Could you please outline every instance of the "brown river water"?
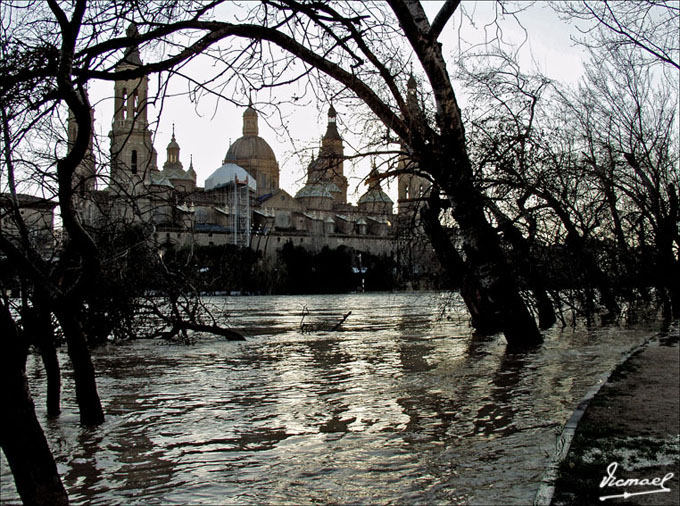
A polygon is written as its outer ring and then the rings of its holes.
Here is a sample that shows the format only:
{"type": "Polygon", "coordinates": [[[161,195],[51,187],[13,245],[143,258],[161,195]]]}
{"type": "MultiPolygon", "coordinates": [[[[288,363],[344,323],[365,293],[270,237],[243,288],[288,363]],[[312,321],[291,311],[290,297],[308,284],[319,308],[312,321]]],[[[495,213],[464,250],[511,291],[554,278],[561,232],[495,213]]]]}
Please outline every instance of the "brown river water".
{"type": "MultiPolygon", "coordinates": [[[[559,432],[581,397],[623,354],[655,331],[653,323],[633,328],[566,329],[549,331],[544,345],[533,353],[506,354],[503,337],[474,338],[458,300],[442,315],[443,295],[435,293],[385,293],[346,295],[231,297],[210,299],[234,328],[243,329],[247,342],[227,342],[207,337],[190,346],[147,340],[102,347],[93,352],[100,393],[107,416],[105,424],[93,429],[79,426],[67,356],[60,350],[64,378],[63,414],[58,420],[47,420],[44,407],[44,373],[38,356],[30,355],[27,368],[38,413],[73,504],[531,504],[544,469],[554,451],[559,432]],[[345,312],[353,311],[339,332],[299,332],[303,308],[310,310],[304,323],[339,320],[345,312]]],[[[18,500],[4,454],[1,481],[3,502],[18,500]]]]}

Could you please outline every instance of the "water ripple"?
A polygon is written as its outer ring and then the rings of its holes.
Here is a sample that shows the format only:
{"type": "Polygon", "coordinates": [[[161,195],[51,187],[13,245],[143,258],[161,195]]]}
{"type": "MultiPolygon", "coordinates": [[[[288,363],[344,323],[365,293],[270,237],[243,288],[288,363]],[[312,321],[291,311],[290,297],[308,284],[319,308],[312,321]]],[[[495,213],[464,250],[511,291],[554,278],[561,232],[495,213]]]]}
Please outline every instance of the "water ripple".
{"type": "MultiPolygon", "coordinates": [[[[60,356],[64,369],[64,413],[57,422],[45,419],[43,374],[39,359],[32,355],[27,369],[43,425],[73,504],[281,504],[524,503],[531,501],[557,430],[581,395],[621,354],[649,333],[649,328],[552,332],[540,350],[527,354],[506,354],[503,339],[474,337],[462,314],[442,318],[440,294],[364,294],[360,295],[223,298],[211,300],[232,326],[243,328],[250,339],[242,344],[202,338],[196,346],[181,346],[145,341],[97,349],[94,354],[100,391],[108,417],[105,425],[91,430],[79,426],[67,356],[60,356]],[[353,311],[340,332],[299,333],[302,309],[308,309],[307,323],[335,321],[348,311],[353,311]]],[[[2,478],[3,501],[16,495],[3,455],[2,478]]]]}

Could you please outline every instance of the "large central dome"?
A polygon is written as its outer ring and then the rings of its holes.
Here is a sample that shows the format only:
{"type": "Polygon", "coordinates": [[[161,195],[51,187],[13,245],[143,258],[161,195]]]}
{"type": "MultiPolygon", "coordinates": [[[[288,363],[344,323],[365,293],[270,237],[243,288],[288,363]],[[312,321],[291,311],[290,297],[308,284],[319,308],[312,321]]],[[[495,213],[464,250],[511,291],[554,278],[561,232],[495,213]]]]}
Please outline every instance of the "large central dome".
{"type": "Polygon", "coordinates": [[[236,163],[237,161],[254,159],[271,161],[276,162],[275,154],[269,144],[261,137],[253,135],[245,136],[238,139],[230,146],[224,159],[224,163],[236,163]]]}
{"type": "Polygon", "coordinates": [[[234,163],[238,161],[249,160],[263,160],[276,162],[275,154],[269,144],[262,138],[258,134],[258,118],[257,113],[250,105],[243,114],[243,136],[230,145],[223,163],[234,163]]]}

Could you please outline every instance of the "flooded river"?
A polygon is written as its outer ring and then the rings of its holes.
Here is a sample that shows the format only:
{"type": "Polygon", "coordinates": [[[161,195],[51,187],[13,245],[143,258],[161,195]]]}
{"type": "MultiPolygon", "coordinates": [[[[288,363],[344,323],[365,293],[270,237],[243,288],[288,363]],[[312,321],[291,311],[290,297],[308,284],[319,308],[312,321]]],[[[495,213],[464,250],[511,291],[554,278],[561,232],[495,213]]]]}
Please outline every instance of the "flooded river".
{"type": "MultiPolygon", "coordinates": [[[[99,388],[107,416],[105,424],[95,429],[80,428],[66,353],[60,352],[65,375],[63,413],[57,421],[46,420],[44,405],[44,375],[39,358],[29,357],[28,369],[38,412],[72,502],[76,504],[329,504],[531,503],[544,468],[555,447],[557,434],[580,398],[624,353],[653,332],[649,329],[604,328],[593,332],[552,330],[542,348],[529,354],[506,354],[503,338],[474,338],[457,303],[442,316],[439,293],[322,295],[316,296],[234,297],[213,299],[227,314],[232,327],[243,329],[248,341],[235,343],[209,338],[189,347],[148,340],[104,347],[94,352],[99,388]],[[353,311],[339,332],[299,332],[302,309],[309,309],[305,324],[339,320],[345,312],[353,311]]],[[[2,458],[2,500],[17,498],[4,454],[2,458]]]]}

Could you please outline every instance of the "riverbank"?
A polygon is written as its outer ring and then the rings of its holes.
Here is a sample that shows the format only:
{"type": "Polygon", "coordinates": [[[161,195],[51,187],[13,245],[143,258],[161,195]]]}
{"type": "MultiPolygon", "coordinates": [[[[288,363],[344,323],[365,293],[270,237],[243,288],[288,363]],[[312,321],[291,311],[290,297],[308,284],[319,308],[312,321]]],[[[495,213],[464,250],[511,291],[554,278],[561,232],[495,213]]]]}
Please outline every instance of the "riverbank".
{"type": "Polygon", "coordinates": [[[616,369],[592,400],[580,421],[567,456],[559,467],[552,505],[618,503],[648,505],[680,505],[680,385],[679,381],[680,359],[680,330],[676,324],[668,334],[651,340],[616,369]],[[636,480],[641,481],[624,483],[618,480],[636,480]]]}

